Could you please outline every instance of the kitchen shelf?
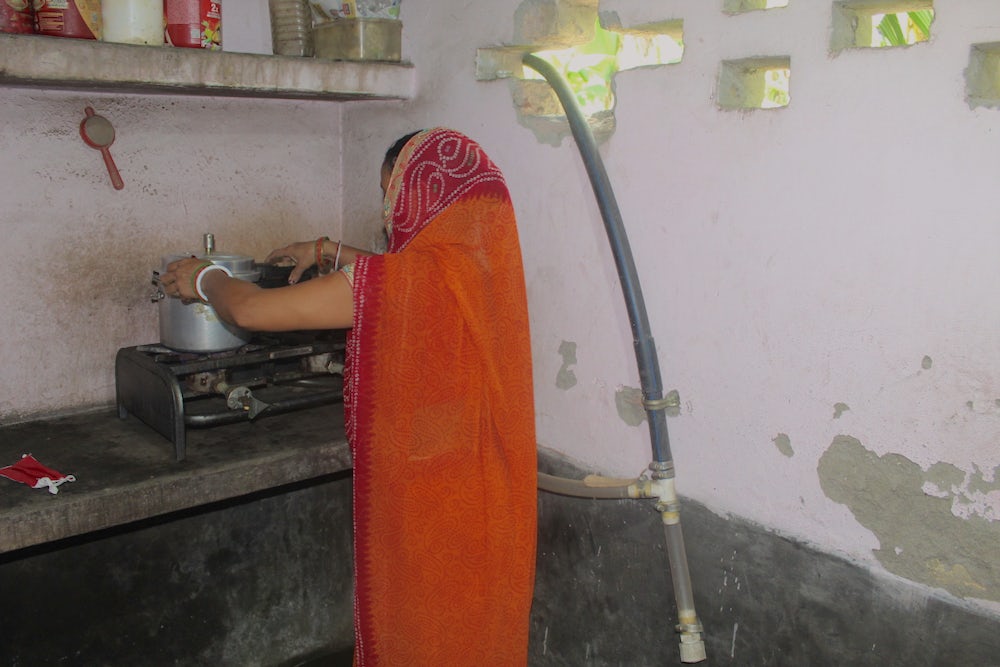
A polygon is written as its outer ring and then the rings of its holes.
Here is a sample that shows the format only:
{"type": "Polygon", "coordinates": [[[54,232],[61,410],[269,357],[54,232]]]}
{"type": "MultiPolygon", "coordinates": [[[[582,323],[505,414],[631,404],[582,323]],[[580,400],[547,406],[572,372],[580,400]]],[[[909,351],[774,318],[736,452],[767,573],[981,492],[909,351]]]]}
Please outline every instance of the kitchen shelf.
{"type": "Polygon", "coordinates": [[[363,100],[404,100],[413,98],[415,89],[415,68],[409,63],[335,61],[310,58],[236,53],[185,48],[116,44],[85,40],[34,35],[0,34],[0,85],[57,89],[80,89],[110,92],[293,99],[316,99],[338,101],[363,100]]]}

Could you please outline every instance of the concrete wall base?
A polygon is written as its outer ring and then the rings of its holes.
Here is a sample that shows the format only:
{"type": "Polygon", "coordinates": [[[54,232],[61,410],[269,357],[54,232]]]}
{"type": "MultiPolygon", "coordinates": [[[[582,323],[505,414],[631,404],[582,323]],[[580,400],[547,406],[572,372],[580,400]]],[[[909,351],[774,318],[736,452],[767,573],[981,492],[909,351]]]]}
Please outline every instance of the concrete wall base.
{"type": "MultiPolygon", "coordinates": [[[[322,656],[347,655],[352,639],[351,503],[349,473],[134,525],[0,555],[1,664],[167,664],[278,665],[325,664],[322,656]]],[[[957,600],[898,579],[877,576],[856,565],[798,544],[743,521],[717,516],[699,504],[685,500],[682,515],[698,614],[704,623],[709,665],[871,665],[875,666],[1000,665],[1000,620],[957,600]]],[[[673,596],[660,517],[647,501],[582,500],[540,493],[537,591],[532,615],[531,666],[618,665],[628,667],[679,664],[673,596]]],[[[543,453],[544,469],[579,478],[584,473],[543,453]]]]}

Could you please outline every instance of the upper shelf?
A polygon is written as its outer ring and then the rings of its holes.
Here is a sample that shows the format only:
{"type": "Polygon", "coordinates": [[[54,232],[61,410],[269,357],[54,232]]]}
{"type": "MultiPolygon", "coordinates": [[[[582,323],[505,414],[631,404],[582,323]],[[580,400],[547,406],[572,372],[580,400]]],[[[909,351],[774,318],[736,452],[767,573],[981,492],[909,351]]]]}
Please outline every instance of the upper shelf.
{"type": "Polygon", "coordinates": [[[335,61],[307,58],[236,53],[186,48],[143,46],[34,35],[0,34],[0,84],[7,85],[126,92],[292,99],[357,100],[404,100],[414,97],[415,71],[410,63],[361,62],[335,61]]]}

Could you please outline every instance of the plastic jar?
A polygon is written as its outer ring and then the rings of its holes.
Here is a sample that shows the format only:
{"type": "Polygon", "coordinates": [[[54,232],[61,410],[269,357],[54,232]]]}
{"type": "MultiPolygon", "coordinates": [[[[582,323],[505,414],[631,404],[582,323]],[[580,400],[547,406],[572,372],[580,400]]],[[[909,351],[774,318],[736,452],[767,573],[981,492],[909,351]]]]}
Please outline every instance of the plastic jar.
{"type": "Polygon", "coordinates": [[[306,0],[269,0],[273,51],[277,55],[312,57],[314,51],[312,31],[313,25],[311,8],[306,0]]]}
{"type": "Polygon", "coordinates": [[[33,6],[31,0],[10,0],[4,1],[0,0],[0,32],[8,33],[29,34],[34,33],[34,19],[33,6]]]}
{"type": "Polygon", "coordinates": [[[162,0],[102,0],[102,41],[136,44],[149,44],[162,45],[164,41],[164,17],[162,0]]]}
{"type": "Polygon", "coordinates": [[[36,33],[44,35],[88,39],[101,39],[101,13],[100,0],[34,0],[36,33]]]}

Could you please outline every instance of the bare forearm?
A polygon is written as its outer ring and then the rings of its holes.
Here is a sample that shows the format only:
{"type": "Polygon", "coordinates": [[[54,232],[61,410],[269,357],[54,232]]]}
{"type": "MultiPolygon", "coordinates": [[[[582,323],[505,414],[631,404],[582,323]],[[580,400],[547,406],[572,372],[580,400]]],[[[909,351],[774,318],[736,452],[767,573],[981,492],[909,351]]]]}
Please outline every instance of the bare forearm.
{"type": "Polygon", "coordinates": [[[213,272],[202,279],[202,291],[218,315],[225,321],[250,331],[276,331],[350,328],[353,323],[353,296],[350,284],[342,274],[332,274],[287,287],[263,289],[252,283],[230,278],[221,272],[213,272]]]}
{"type": "Polygon", "coordinates": [[[224,273],[216,271],[205,275],[202,281],[202,291],[220,318],[229,323],[248,330],[265,331],[279,330],[277,326],[268,327],[266,320],[260,322],[262,313],[258,303],[264,295],[260,287],[252,283],[228,277],[224,273]]]}

